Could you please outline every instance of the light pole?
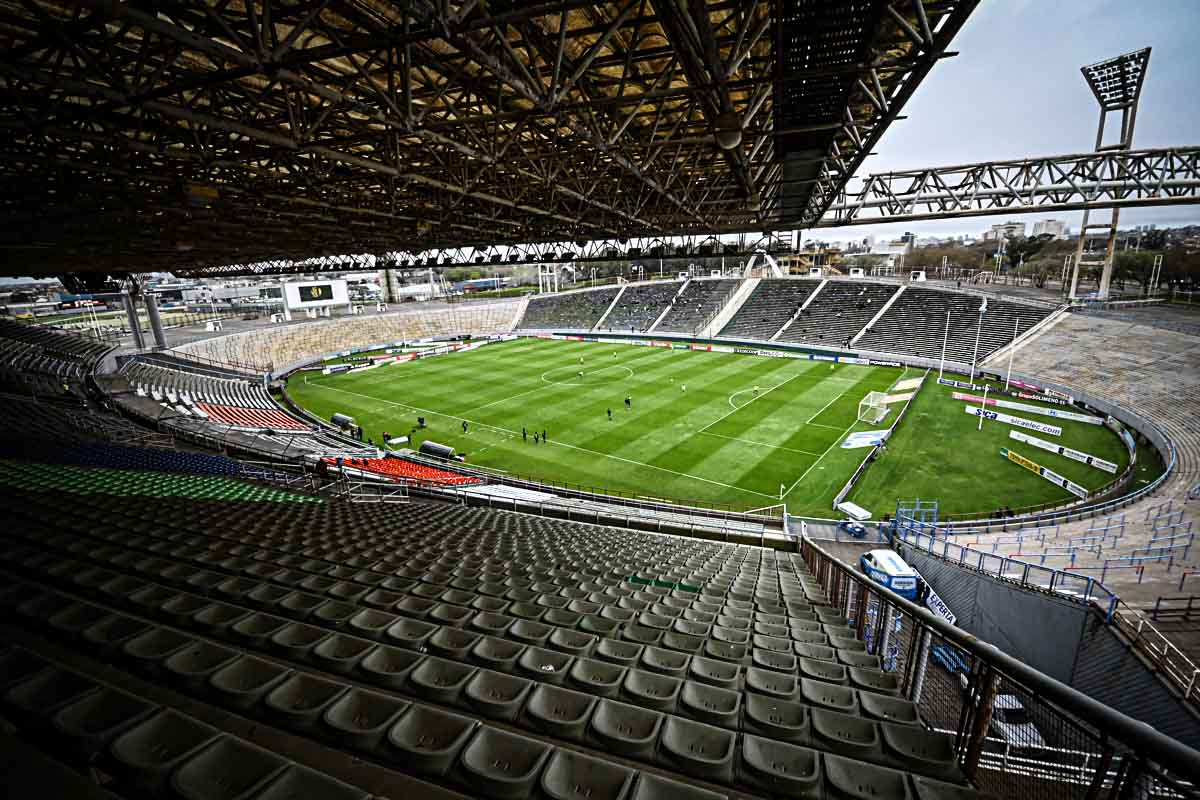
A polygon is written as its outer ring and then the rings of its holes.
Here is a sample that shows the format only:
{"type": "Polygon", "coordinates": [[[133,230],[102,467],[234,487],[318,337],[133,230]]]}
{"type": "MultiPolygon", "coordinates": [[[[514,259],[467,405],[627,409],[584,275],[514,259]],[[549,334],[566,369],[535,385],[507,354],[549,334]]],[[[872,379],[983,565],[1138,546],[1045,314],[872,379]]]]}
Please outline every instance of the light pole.
{"type": "Polygon", "coordinates": [[[987,298],[984,299],[979,309],[979,319],[977,327],[977,332],[972,360],[971,379],[973,382],[975,375],[975,371],[978,348],[981,331],[983,317],[987,309],[987,298]]]}
{"type": "Polygon", "coordinates": [[[1013,338],[1009,346],[1010,354],[1008,368],[1005,385],[1005,391],[1009,391],[1013,358],[1015,351],[1015,342],[1018,336],[1019,322],[1019,316],[1015,321],[1013,338]]]}
{"type": "Polygon", "coordinates": [[[948,307],[946,314],[946,320],[941,358],[941,363],[939,369],[939,380],[941,380],[943,375],[944,369],[945,356],[948,338],[948,332],[951,314],[951,309],[948,307]]]}

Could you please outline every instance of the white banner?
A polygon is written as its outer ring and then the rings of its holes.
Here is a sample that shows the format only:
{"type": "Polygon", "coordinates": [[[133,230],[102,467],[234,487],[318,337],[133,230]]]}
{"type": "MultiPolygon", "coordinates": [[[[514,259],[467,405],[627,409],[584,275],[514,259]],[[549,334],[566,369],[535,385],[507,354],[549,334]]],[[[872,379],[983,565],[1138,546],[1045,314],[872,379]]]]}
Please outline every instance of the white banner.
{"type": "Polygon", "coordinates": [[[875,431],[863,431],[850,434],[841,444],[841,449],[855,449],[875,446],[881,443],[887,438],[888,430],[877,430],[875,431]]]}
{"type": "Polygon", "coordinates": [[[1089,493],[1084,487],[1029,459],[1006,448],[1001,448],[1001,455],[1013,462],[1039,475],[1045,479],[1062,487],[1078,497],[1086,499],[1089,493]]]}
{"type": "Polygon", "coordinates": [[[978,403],[982,402],[989,406],[993,406],[1056,418],[1082,422],[1101,426],[1105,420],[1099,417],[1054,409],[990,397],[985,401],[983,397],[957,392],[952,393],[953,399],[978,403]]]}
{"type": "Polygon", "coordinates": [[[1052,435],[1059,436],[1063,432],[1060,427],[1021,418],[993,411],[981,409],[977,406],[965,406],[964,410],[967,414],[1016,426],[1052,435]]]}
{"type": "Polygon", "coordinates": [[[1080,451],[1069,448],[1017,431],[1010,431],[1009,435],[1012,439],[1033,445],[1038,448],[1065,456],[1069,458],[1089,465],[1110,473],[1115,474],[1118,469],[1118,465],[1080,451]]]}

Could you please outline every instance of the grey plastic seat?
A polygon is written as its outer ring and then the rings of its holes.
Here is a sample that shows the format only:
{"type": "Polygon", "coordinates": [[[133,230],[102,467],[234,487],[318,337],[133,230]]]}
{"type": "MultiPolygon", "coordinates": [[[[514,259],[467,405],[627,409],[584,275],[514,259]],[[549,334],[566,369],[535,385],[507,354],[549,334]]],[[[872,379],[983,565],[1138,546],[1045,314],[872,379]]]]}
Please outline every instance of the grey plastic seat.
{"type": "Polygon", "coordinates": [[[371,591],[362,598],[361,602],[365,605],[376,609],[385,610],[393,608],[405,595],[400,593],[381,588],[378,588],[371,591]]]}
{"type": "Polygon", "coordinates": [[[279,608],[290,616],[300,618],[307,618],[316,609],[328,602],[327,598],[320,595],[299,591],[295,591],[282,598],[278,603],[279,608]]]}
{"type": "Polygon", "coordinates": [[[795,674],[797,670],[797,661],[795,656],[790,653],[783,653],[755,648],[752,652],[752,663],[757,667],[791,674],[795,674]]]}
{"type": "Polygon", "coordinates": [[[581,691],[600,697],[617,697],[627,668],[615,664],[586,658],[577,658],[568,672],[567,684],[581,691]]]}
{"type": "Polygon", "coordinates": [[[832,800],[877,800],[882,797],[891,800],[911,800],[912,796],[905,773],[828,753],[822,758],[826,780],[826,797],[832,800]]]}
{"type": "Polygon", "coordinates": [[[704,643],[703,651],[704,656],[715,659],[740,663],[746,658],[747,652],[746,645],[719,641],[714,639],[709,639],[704,643]]]}
{"type": "Polygon", "coordinates": [[[583,615],[579,613],[571,611],[564,607],[551,609],[543,616],[542,621],[548,624],[564,628],[572,629],[578,625],[583,615]]]}
{"type": "Polygon", "coordinates": [[[864,652],[841,649],[836,651],[836,660],[840,663],[847,666],[852,667],[866,668],[876,670],[881,669],[879,656],[864,652]]]}
{"type": "Polygon", "coordinates": [[[829,644],[836,649],[861,652],[865,652],[866,647],[864,642],[855,638],[832,635],[828,637],[829,644]]]}
{"type": "Polygon", "coordinates": [[[662,640],[663,634],[663,630],[632,624],[624,626],[621,630],[621,638],[636,644],[647,645],[656,645],[662,640]]]}
{"type": "Polygon", "coordinates": [[[631,666],[637,662],[643,649],[643,645],[611,639],[602,639],[597,644],[593,652],[594,657],[609,662],[624,666],[631,666]]]}
{"type": "Polygon", "coordinates": [[[538,647],[528,646],[518,658],[516,666],[519,673],[540,682],[561,685],[565,680],[571,664],[574,659],[569,655],[538,647]]]}
{"type": "Polygon", "coordinates": [[[169,656],[181,650],[196,640],[164,627],[154,626],[135,637],[126,640],[121,647],[122,654],[147,668],[153,668],[169,656]]]}
{"type": "Polygon", "coordinates": [[[554,748],[539,741],[485,726],[468,742],[460,757],[461,775],[469,785],[486,796],[500,800],[516,800],[531,796],[539,774],[554,748]]]}
{"type": "Polygon", "coordinates": [[[335,633],[319,642],[311,651],[310,657],[320,668],[345,675],[354,672],[354,668],[364,656],[377,645],[370,639],[362,639],[342,633],[335,633]]]}
{"type": "Polygon", "coordinates": [[[744,778],[748,778],[750,783],[771,793],[789,797],[818,798],[822,796],[823,778],[820,755],[817,751],[752,735],[743,736],[741,751],[744,778]]]}
{"type": "Polygon", "coordinates": [[[247,642],[256,648],[260,647],[273,635],[289,624],[286,619],[263,613],[253,613],[234,624],[230,629],[230,634],[240,640],[247,642]]]}
{"type": "Polygon", "coordinates": [[[456,660],[466,660],[469,652],[482,636],[477,633],[443,625],[429,639],[426,644],[426,648],[431,653],[456,660]]]}
{"type": "Polygon", "coordinates": [[[543,646],[553,631],[551,626],[525,619],[519,619],[508,629],[508,637],[532,645],[543,646]]]}
{"type": "Polygon", "coordinates": [[[877,724],[883,742],[883,760],[893,767],[953,782],[962,782],[964,778],[957,761],[953,737],[909,725],[883,722],[877,724]]]}
{"type": "Polygon", "coordinates": [[[394,610],[399,614],[416,619],[425,619],[433,608],[438,605],[436,601],[414,596],[408,596],[395,605],[394,610]]]}
{"type": "Polygon", "coordinates": [[[742,693],[689,680],[684,682],[679,701],[680,712],[708,724],[730,729],[737,729],[741,708],[742,693]]]}
{"type": "Polygon", "coordinates": [[[176,795],[185,800],[236,800],[250,794],[254,789],[267,783],[289,764],[286,760],[266,750],[231,736],[221,736],[199,752],[186,758],[170,778],[171,786],[176,795]]]}
{"type": "Polygon", "coordinates": [[[52,666],[30,674],[20,681],[12,684],[3,695],[3,705],[9,708],[15,717],[28,724],[43,728],[48,726],[52,714],[60,708],[99,691],[101,686],[89,678],[71,671],[52,666]]]}
{"type": "Polygon", "coordinates": [[[159,707],[134,695],[105,686],[100,691],[88,693],[60,708],[53,716],[52,723],[58,734],[68,740],[70,750],[80,759],[88,761],[114,738],[122,732],[153,714],[159,707]]]}
{"type": "Polygon", "coordinates": [[[314,609],[311,613],[311,618],[315,623],[337,628],[345,628],[350,618],[359,612],[359,607],[353,603],[335,600],[329,600],[314,609]]]}
{"type": "Polygon", "coordinates": [[[429,621],[440,625],[456,627],[465,624],[473,615],[472,610],[463,606],[446,603],[439,603],[431,609],[427,617],[429,621]]]}
{"type": "Polygon", "coordinates": [[[527,646],[500,638],[489,636],[482,636],[472,647],[467,656],[469,661],[489,669],[505,672],[511,672],[515,669],[516,661],[527,646]]]}
{"type": "Polygon", "coordinates": [[[723,688],[736,688],[741,670],[739,665],[717,660],[695,656],[690,661],[687,675],[691,679],[723,688]]]}
{"type": "Polygon", "coordinates": [[[811,740],[809,706],[796,702],[748,692],[745,696],[743,726],[747,732],[756,733],[778,740],[803,745],[809,744],[811,740]]]}
{"type": "Polygon", "coordinates": [[[109,614],[81,631],[82,639],[92,647],[97,648],[105,655],[122,652],[125,643],[147,632],[153,628],[150,624],[123,614],[109,614]]]}
{"type": "Polygon", "coordinates": [[[463,698],[468,705],[479,713],[490,718],[508,721],[514,720],[526,700],[534,685],[532,681],[503,673],[484,669],[477,672],[467,683],[463,691],[463,698]]]}
{"type": "Polygon", "coordinates": [[[502,598],[480,594],[476,598],[470,602],[469,607],[477,611],[500,614],[507,610],[512,601],[502,598]]]}
{"type": "Polygon", "coordinates": [[[508,614],[518,619],[533,621],[539,620],[544,616],[548,609],[529,602],[521,601],[516,601],[508,608],[508,614]]]}
{"type": "Polygon", "coordinates": [[[912,782],[917,800],[985,800],[985,796],[973,789],[963,786],[945,782],[919,775],[912,775],[912,782]]]}
{"type": "Polygon", "coordinates": [[[287,589],[267,583],[262,583],[253,590],[247,593],[246,600],[255,605],[264,608],[272,609],[285,597],[290,593],[287,589]]]}
{"type": "Polygon", "coordinates": [[[326,629],[302,623],[295,622],[288,624],[273,634],[267,642],[268,648],[279,652],[291,660],[304,660],[308,658],[316,645],[332,634],[326,629]]]}
{"type": "Polygon", "coordinates": [[[610,636],[619,628],[619,623],[613,620],[607,619],[599,615],[585,614],[581,619],[579,625],[579,629],[584,632],[593,634],[599,637],[605,637],[610,636]]]}
{"type": "Polygon", "coordinates": [[[516,621],[515,617],[489,612],[481,612],[474,615],[469,622],[469,627],[484,634],[494,636],[502,636],[516,621]]]}
{"type": "Polygon", "coordinates": [[[746,687],[747,691],[788,699],[796,695],[797,685],[797,678],[793,675],[752,667],[748,667],[745,672],[746,676],[746,687]]]}
{"type": "Polygon", "coordinates": [[[601,748],[623,756],[640,760],[647,760],[653,756],[664,718],[663,714],[649,709],[608,699],[600,699],[592,715],[588,729],[589,735],[601,748]]]}
{"type": "Polygon", "coordinates": [[[377,609],[365,608],[349,618],[346,624],[347,630],[354,635],[377,640],[383,639],[387,630],[400,619],[397,615],[388,613],[377,609]]]}
{"type": "Polygon", "coordinates": [[[816,706],[847,714],[858,714],[858,693],[852,688],[821,681],[806,679],[800,679],[800,694],[803,701],[816,706]]]}
{"type": "Polygon", "coordinates": [[[717,614],[712,632],[713,637],[725,641],[733,640],[737,643],[743,643],[749,640],[751,623],[750,619],[723,614],[717,614]]]}
{"type": "Polygon", "coordinates": [[[412,650],[423,650],[429,638],[438,630],[438,626],[412,619],[400,619],[386,630],[384,640],[388,644],[412,650]]]}
{"type": "Polygon", "coordinates": [[[187,625],[197,612],[211,605],[213,601],[202,596],[185,592],[179,592],[164,601],[158,606],[158,610],[176,624],[187,625]]]}
{"type": "Polygon", "coordinates": [[[116,768],[122,775],[122,779],[138,787],[147,794],[158,794],[160,788],[167,780],[172,770],[188,755],[196,752],[219,735],[215,729],[170,709],[164,709],[116,737],[108,748],[116,768]]]}
{"type": "Polygon", "coordinates": [[[319,798],[323,800],[367,800],[367,793],[358,788],[311,769],[293,763],[266,784],[253,792],[252,800],[295,800],[299,798],[319,798]]]}
{"type": "Polygon", "coordinates": [[[605,619],[619,623],[625,623],[634,618],[637,612],[633,610],[611,605],[607,605],[601,610],[600,616],[605,619]]]}
{"type": "Polygon", "coordinates": [[[833,711],[823,708],[815,708],[811,710],[812,733],[812,742],[814,747],[848,757],[875,762],[881,761],[882,756],[882,743],[878,723],[860,716],[833,711]]]}
{"type": "Polygon", "coordinates": [[[629,800],[727,800],[727,795],[671,780],[662,776],[647,772],[640,772],[629,800]]]}
{"type": "Polygon", "coordinates": [[[380,644],[357,662],[357,670],[366,680],[376,685],[391,689],[399,689],[403,687],[411,671],[423,660],[424,656],[413,651],[380,644]]]}
{"type": "Polygon", "coordinates": [[[557,737],[572,740],[582,740],[586,732],[589,720],[597,701],[593,696],[555,686],[541,685],[534,690],[524,710],[525,717],[532,727],[557,737]]]}
{"type": "Polygon", "coordinates": [[[605,760],[598,759],[558,748],[551,756],[540,778],[541,793],[550,800],[625,800],[637,772],[605,760]]]}
{"type": "Polygon", "coordinates": [[[682,772],[706,779],[726,783],[731,782],[736,740],[736,734],[723,729],[678,717],[671,716],[666,719],[661,739],[660,760],[682,772]]]}
{"type": "Polygon", "coordinates": [[[108,610],[89,603],[71,603],[48,618],[50,627],[61,633],[74,636],[80,635],[83,630],[97,622],[108,614],[108,610]]]}
{"type": "Polygon", "coordinates": [[[837,653],[844,651],[836,651],[832,648],[825,645],[807,643],[796,641],[793,646],[793,651],[798,657],[829,661],[834,661],[837,653]]]}
{"type": "Polygon", "coordinates": [[[807,644],[821,646],[829,646],[829,640],[827,635],[820,631],[805,631],[792,629],[789,634],[790,640],[795,644],[807,644]]]}
{"type": "Polygon", "coordinates": [[[692,654],[700,652],[706,640],[702,637],[690,635],[671,630],[664,633],[660,642],[661,647],[683,653],[692,654]]]}
{"type": "Polygon", "coordinates": [[[208,680],[208,684],[222,703],[241,709],[248,708],[254,705],[276,686],[285,680],[292,670],[276,663],[251,656],[242,656],[213,673],[208,680]]]}
{"type": "Polygon", "coordinates": [[[598,638],[594,635],[560,627],[554,630],[547,641],[547,645],[552,648],[573,655],[585,655],[591,650],[598,638]]]}
{"type": "Polygon", "coordinates": [[[440,658],[428,656],[409,673],[408,683],[416,693],[436,702],[453,705],[467,682],[478,671],[476,667],[440,658]]]}
{"type": "Polygon", "coordinates": [[[802,658],[798,660],[798,667],[799,673],[802,677],[840,685],[848,685],[847,668],[839,664],[829,661],[802,658]]]}
{"type": "Polygon", "coordinates": [[[382,740],[397,719],[411,704],[407,701],[359,688],[352,688],[327,707],[321,718],[326,734],[331,735],[334,740],[364,751],[374,749],[382,740]]]}
{"type": "Polygon", "coordinates": [[[656,647],[647,646],[643,651],[638,664],[639,668],[645,669],[674,677],[681,677],[685,675],[690,661],[690,656],[677,652],[656,647]]]}
{"type": "Polygon", "coordinates": [[[204,640],[193,640],[183,648],[174,652],[163,660],[162,665],[164,671],[175,679],[182,687],[195,690],[206,686],[210,676],[239,658],[237,651],[204,640]]]}
{"type": "Polygon", "coordinates": [[[920,719],[915,704],[906,699],[879,694],[873,692],[859,691],[858,698],[862,713],[866,716],[877,720],[912,725],[920,724],[920,719]]]}
{"type": "Polygon", "coordinates": [[[23,649],[15,648],[0,652],[0,692],[13,685],[25,681],[49,665],[46,660],[35,654],[23,649]]]}
{"type": "Polygon", "coordinates": [[[427,774],[444,775],[456,760],[460,751],[479,725],[475,720],[427,706],[413,705],[400,717],[388,732],[387,741],[393,753],[405,767],[427,774]]]}
{"type": "Polygon", "coordinates": [[[850,666],[847,670],[851,685],[860,689],[881,694],[895,695],[899,693],[900,686],[899,680],[895,674],[883,672],[878,670],[850,666]]]}
{"type": "Polygon", "coordinates": [[[325,709],[347,690],[345,685],[303,673],[294,673],[267,694],[263,702],[270,716],[286,728],[308,732],[315,729],[325,709]]]}
{"type": "Polygon", "coordinates": [[[675,709],[682,686],[682,680],[641,670],[630,669],[622,684],[621,692],[624,700],[655,710],[670,712],[675,709]]]}

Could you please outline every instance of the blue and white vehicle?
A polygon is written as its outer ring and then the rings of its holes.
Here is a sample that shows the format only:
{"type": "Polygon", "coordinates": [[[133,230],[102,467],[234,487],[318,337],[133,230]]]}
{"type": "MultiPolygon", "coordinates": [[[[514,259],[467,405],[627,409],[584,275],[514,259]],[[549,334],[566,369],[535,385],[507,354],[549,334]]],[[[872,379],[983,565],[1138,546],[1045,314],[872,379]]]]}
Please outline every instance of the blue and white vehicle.
{"type": "Polygon", "coordinates": [[[907,599],[916,601],[919,591],[919,574],[893,551],[888,549],[876,549],[864,553],[860,558],[860,568],[871,579],[907,599]]]}

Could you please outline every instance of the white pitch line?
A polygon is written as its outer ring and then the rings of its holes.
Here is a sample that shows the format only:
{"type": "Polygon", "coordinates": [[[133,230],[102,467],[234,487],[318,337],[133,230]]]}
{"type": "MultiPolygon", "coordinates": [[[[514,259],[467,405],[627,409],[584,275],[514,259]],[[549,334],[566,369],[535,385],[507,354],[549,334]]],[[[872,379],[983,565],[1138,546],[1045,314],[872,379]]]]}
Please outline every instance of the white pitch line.
{"type": "Polygon", "coordinates": [[[806,424],[813,424],[812,421],[818,417],[825,410],[848,392],[850,387],[847,388],[833,398],[811,417],[806,422],[806,424]]]}
{"type": "Polygon", "coordinates": [[[846,428],[833,442],[813,463],[788,489],[783,496],[787,497],[794,489],[816,466],[832,449],[840,444],[844,436],[857,424],[857,420],[846,428]]]}
{"type": "MultiPolygon", "coordinates": [[[[557,441],[550,444],[616,460],[723,487],[764,497],[774,498],[775,495],[763,493],[654,465],[557,441]]],[[[317,384],[311,384],[318,388],[332,390],[378,402],[428,414],[459,420],[466,419],[462,417],[380,398],[334,387],[317,384]]],[[[468,423],[485,428],[516,434],[513,430],[485,423],[467,419],[468,423]]]]}
{"type": "Polygon", "coordinates": [[[752,440],[737,437],[733,437],[714,433],[701,431],[700,434],[710,436],[751,444],[789,451],[809,455],[816,456],[820,454],[804,450],[752,440]]]}
{"type": "Polygon", "coordinates": [[[827,425],[822,423],[815,423],[810,421],[803,424],[814,426],[812,427],[820,427],[832,430],[842,430],[834,426],[827,425]]]}
{"type": "Polygon", "coordinates": [[[734,413],[747,407],[767,394],[805,373],[798,373],[784,381],[771,387],[741,406],[736,407],[702,428],[697,432],[702,433],[734,413]]]}

